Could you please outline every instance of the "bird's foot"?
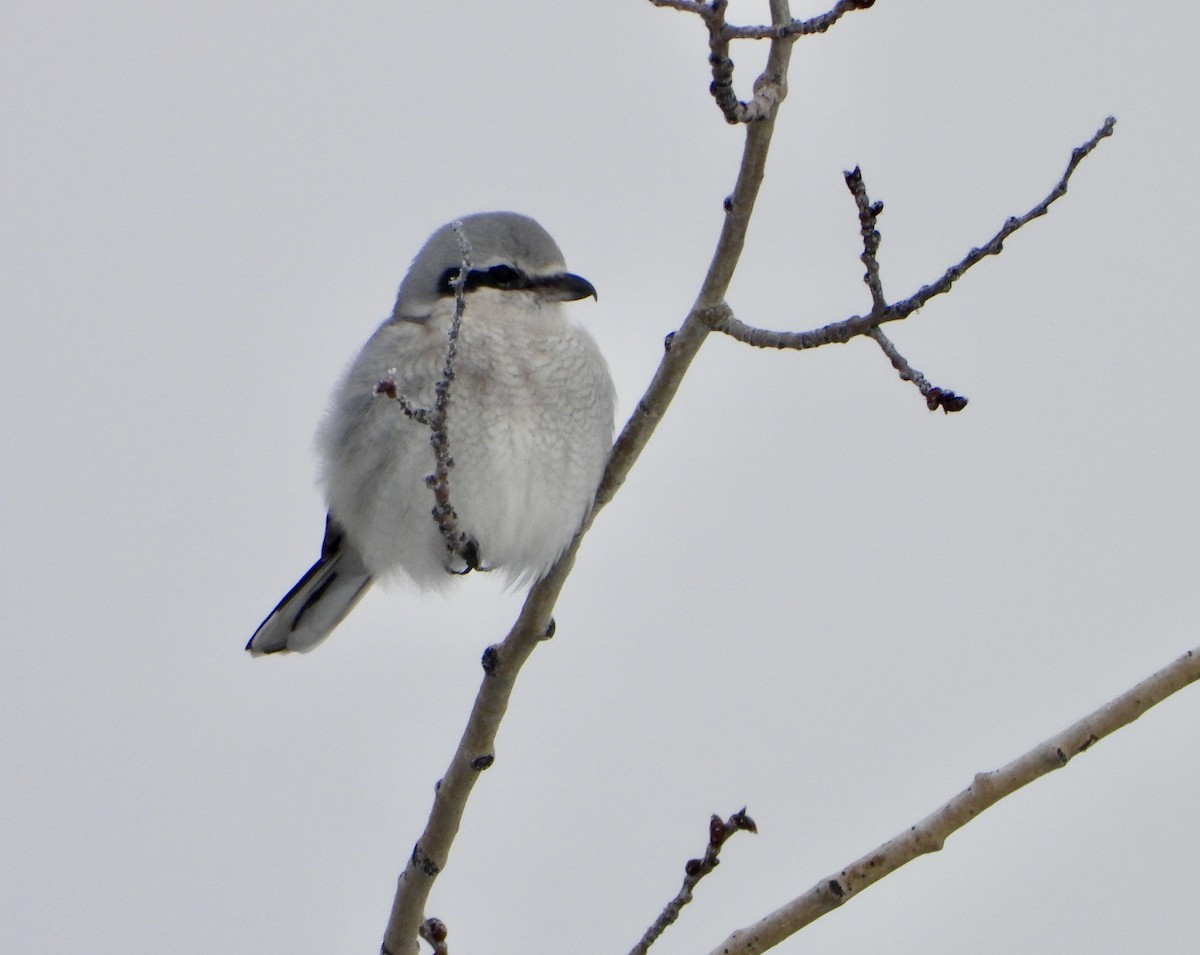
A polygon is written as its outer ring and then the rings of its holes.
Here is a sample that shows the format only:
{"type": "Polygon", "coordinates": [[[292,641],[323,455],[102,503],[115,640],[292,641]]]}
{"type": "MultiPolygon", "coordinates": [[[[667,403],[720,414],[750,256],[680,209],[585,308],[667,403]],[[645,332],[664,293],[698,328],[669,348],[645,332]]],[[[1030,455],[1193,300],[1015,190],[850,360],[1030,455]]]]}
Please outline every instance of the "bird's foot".
{"type": "Polygon", "coordinates": [[[472,537],[468,535],[462,535],[457,548],[449,553],[445,566],[448,572],[458,575],[464,575],[474,570],[482,572],[489,572],[493,567],[485,566],[481,561],[478,542],[472,537]]]}

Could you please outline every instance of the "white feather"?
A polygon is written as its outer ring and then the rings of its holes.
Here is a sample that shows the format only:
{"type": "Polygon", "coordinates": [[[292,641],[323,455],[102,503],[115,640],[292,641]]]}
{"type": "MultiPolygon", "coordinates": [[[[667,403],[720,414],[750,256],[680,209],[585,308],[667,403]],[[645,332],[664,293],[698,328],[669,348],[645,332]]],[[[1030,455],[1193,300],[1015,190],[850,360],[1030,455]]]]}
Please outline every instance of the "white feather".
{"type": "MultiPolygon", "coordinates": [[[[446,423],[451,455],[450,496],[462,529],[478,542],[482,566],[500,570],[512,582],[530,582],[543,576],[570,541],[590,507],[612,443],[614,392],[606,365],[590,334],[567,319],[561,304],[540,301],[535,293],[480,289],[469,295],[461,327],[446,423]]],[[[396,402],[373,392],[393,369],[397,389],[418,405],[432,406],[434,383],[442,372],[454,300],[440,302],[426,323],[392,320],[382,325],[344,376],[318,438],[327,503],[373,574],[382,576],[399,570],[424,587],[447,582],[447,549],[431,515],[434,500],[425,480],[435,465],[429,429],[407,417],[396,402]]]]}

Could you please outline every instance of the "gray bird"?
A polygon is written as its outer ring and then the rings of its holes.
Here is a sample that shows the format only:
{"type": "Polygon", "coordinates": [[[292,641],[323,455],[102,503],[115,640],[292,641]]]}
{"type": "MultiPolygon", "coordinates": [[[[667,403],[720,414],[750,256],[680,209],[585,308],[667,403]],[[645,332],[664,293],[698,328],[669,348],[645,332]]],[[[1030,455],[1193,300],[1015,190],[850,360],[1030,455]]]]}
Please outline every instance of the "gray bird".
{"type": "Polygon", "coordinates": [[[498,570],[513,584],[529,584],[543,577],[572,539],[590,509],[613,439],[615,392],[607,366],[590,334],[571,320],[559,303],[596,295],[590,282],[566,271],[563,255],[550,235],[534,219],[508,211],[466,216],[457,223],[470,248],[471,270],[464,280],[465,301],[445,421],[453,465],[449,478],[450,502],[469,541],[467,561],[451,552],[433,518],[434,495],[426,481],[436,465],[428,427],[407,416],[398,403],[375,393],[380,382],[390,378],[414,406],[433,407],[435,385],[444,367],[462,250],[453,222],[437,230],[419,251],[401,285],[392,315],[373,334],[336,387],[330,409],[317,434],[328,515],[320,558],[256,630],[246,649],[253,654],[310,650],[328,636],[376,580],[400,574],[425,587],[436,587],[473,567],[498,570]]]}

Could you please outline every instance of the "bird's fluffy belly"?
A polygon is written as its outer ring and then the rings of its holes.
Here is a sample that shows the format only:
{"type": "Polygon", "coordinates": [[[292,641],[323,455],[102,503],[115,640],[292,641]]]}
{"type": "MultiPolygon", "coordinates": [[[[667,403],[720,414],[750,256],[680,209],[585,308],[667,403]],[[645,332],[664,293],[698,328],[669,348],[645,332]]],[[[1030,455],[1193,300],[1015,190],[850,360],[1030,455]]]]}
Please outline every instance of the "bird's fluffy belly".
{"type": "MultiPolygon", "coordinates": [[[[476,539],[482,566],[499,568],[510,581],[529,581],[541,577],[570,541],[589,508],[612,441],[612,393],[602,358],[587,333],[558,320],[549,328],[506,327],[503,338],[495,333],[496,323],[471,323],[468,315],[461,332],[447,421],[451,457],[450,498],[462,530],[476,539]]],[[[395,402],[371,395],[372,387],[394,367],[398,388],[419,403],[432,403],[432,383],[441,370],[446,338],[428,326],[397,328],[396,362],[387,368],[351,368],[337,402],[360,404],[359,414],[334,414],[330,419],[358,421],[356,428],[336,434],[322,433],[328,505],[376,576],[400,570],[421,585],[445,584],[447,549],[431,515],[434,499],[425,479],[435,468],[428,428],[409,420],[395,402]],[[429,347],[416,352],[413,339],[418,335],[429,339],[429,347]]]]}

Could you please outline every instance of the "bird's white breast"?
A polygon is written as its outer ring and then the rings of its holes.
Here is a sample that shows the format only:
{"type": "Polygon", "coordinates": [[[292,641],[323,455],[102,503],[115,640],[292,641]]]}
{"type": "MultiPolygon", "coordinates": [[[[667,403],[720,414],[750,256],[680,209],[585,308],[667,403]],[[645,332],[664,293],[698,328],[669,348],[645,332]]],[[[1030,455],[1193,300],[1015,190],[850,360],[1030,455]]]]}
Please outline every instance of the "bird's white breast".
{"type": "MultiPolygon", "coordinates": [[[[461,327],[447,419],[451,458],[450,497],[464,531],[476,538],[483,566],[500,568],[511,581],[530,581],[543,575],[572,538],[589,509],[612,443],[614,392],[605,363],[589,334],[568,321],[560,305],[540,303],[532,293],[480,289],[469,296],[461,327]]],[[[319,437],[328,506],[375,575],[401,570],[423,586],[446,582],[446,547],[431,516],[434,498],[424,479],[435,468],[428,428],[407,418],[398,403],[374,394],[376,385],[393,371],[397,389],[421,406],[433,405],[433,385],[442,372],[453,302],[447,299],[427,322],[390,321],[381,326],[340,383],[319,437]]]]}

